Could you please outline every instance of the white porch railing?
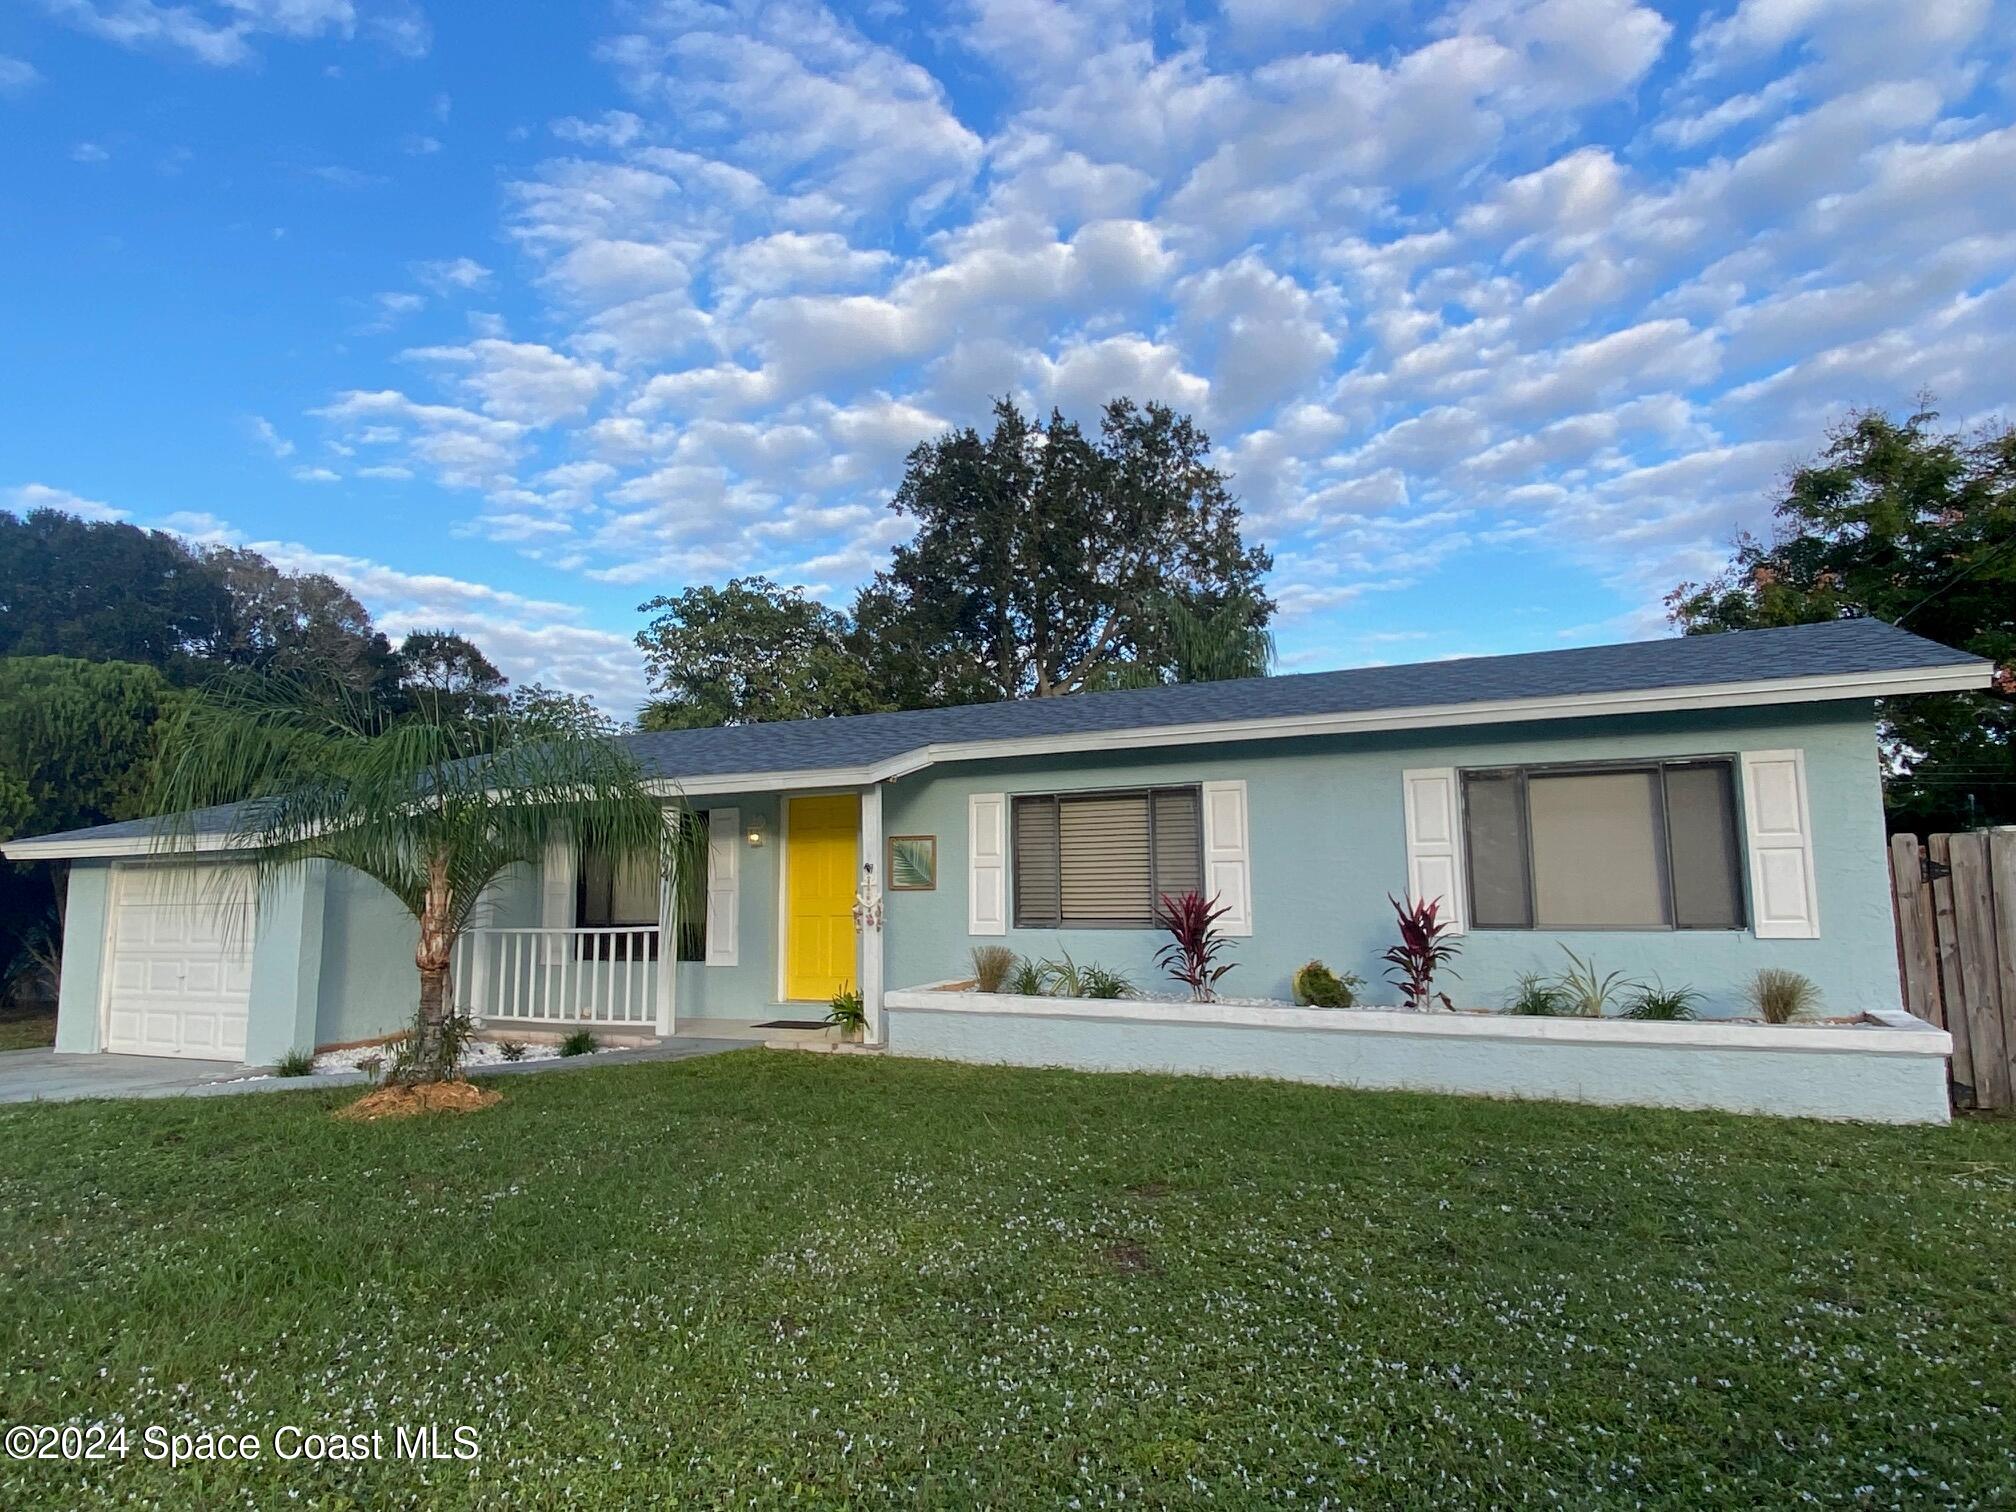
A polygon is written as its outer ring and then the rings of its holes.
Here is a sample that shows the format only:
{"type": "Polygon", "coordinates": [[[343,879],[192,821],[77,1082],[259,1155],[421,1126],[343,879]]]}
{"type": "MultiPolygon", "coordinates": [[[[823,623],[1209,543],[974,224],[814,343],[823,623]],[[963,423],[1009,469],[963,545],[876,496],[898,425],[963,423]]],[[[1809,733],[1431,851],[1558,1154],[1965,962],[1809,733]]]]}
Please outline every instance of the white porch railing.
{"type": "Polygon", "coordinates": [[[465,930],[456,943],[452,979],[457,1007],[472,1018],[562,1024],[655,1026],[659,929],[655,926],[611,928],[486,928],[465,930]]]}

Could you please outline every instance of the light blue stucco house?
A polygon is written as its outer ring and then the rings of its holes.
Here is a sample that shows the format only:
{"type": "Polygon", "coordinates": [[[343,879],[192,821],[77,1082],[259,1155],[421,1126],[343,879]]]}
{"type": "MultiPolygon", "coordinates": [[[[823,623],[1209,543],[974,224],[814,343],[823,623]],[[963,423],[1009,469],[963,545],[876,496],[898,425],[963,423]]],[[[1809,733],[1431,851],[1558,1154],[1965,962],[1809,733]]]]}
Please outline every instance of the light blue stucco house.
{"type": "MultiPolygon", "coordinates": [[[[1458,1007],[1495,1008],[1521,972],[1559,968],[1564,946],[1632,976],[1698,988],[1710,1016],[1739,1013],[1743,984],[1765,964],[1805,972],[1837,1017],[1898,1007],[1873,700],[1987,687],[1989,664],[1869,619],[1806,627],[862,717],[622,736],[668,801],[707,816],[706,904],[674,918],[676,889],[561,848],[497,886],[456,958],[456,999],[488,1025],[761,1036],[768,1021],[816,1019],[843,983],[864,991],[871,1043],[890,1039],[889,993],[967,976],[976,944],[1115,968],[1157,992],[1155,898],[1194,888],[1223,902],[1237,962],[1226,995],[1286,1000],[1294,969],[1314,957],[1367,979],[1369,1002],[1396,1002],[1377,958],[1394,937],[1388,894],[1436,897],[1462,932],[1458,1007]]],[[[290,1050],[361,1042],[403,1029],[417,997],[411,921],[368,879],[312,865],[254,897],[217,839],[192,856],[160,857],[137,822],[11,843],[6,855],[71,863],[58,1049],[271,1061],[290,1050]]]]}

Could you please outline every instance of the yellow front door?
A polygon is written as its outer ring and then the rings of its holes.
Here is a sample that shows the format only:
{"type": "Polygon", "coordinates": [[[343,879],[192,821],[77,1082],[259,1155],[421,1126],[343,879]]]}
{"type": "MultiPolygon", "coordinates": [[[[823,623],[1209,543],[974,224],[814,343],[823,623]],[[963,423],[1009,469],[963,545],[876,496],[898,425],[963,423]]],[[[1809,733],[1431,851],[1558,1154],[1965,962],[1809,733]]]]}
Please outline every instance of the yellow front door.
{"type": "Polygon", "coordinates": [[[852,913],[857,891],[860,808],[858,794],[792,798],[788,802],[786,855],[787,893],[785,997],[794,1001],[825,1001],[855,977],[856,928],[852,913]]]}

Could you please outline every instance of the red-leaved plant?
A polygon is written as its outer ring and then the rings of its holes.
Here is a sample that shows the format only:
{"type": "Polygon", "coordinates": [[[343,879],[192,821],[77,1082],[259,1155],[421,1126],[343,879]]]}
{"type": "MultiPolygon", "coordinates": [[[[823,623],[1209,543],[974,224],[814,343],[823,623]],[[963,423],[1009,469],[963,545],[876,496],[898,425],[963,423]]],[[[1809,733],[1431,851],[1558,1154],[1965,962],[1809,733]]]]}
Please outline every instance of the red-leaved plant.
{"type": "Polygon", "coordinates": [[[1443,1007],[1454,1011],[1449,996],[1434,989],[1435,975],[1457,955],[1461,946],[1448,936],[1451,926],[1438,918],[1440,899],[1405,904],[1388,894],[1396,914],[1401,942],[1385,951],[1382,958],[1391,964],[1387,977],[1402,989],[1406,1009],[1428,1009],[1438,1000],[1443,1007]]]}
{"type": "Polygon", "coordinates": [[[1157,954],[1156,965],[1189,987],[1193,1002],[1211,1002],[1216,984],[1237,963],[1217,960],[1231,946],[1231,941],[1218,932],[1218,921],[1230,911],[1228,906],[1209,901],[1193,890],[1178,896],[1163,895],[1159,901],[1158,918],[1171,937],[1157,954]]]}

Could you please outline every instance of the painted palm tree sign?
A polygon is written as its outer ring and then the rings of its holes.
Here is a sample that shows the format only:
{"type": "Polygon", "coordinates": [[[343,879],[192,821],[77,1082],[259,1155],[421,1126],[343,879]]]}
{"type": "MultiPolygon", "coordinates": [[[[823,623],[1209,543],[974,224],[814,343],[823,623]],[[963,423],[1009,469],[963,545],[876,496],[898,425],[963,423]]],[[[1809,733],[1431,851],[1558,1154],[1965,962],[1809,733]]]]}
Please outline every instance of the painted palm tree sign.
{"type": "Polygon", "coordinates": [[[888,885],[892,891],[927,891],[936,889],[936,836],[892,836],[889,841],[888,885]]]}

